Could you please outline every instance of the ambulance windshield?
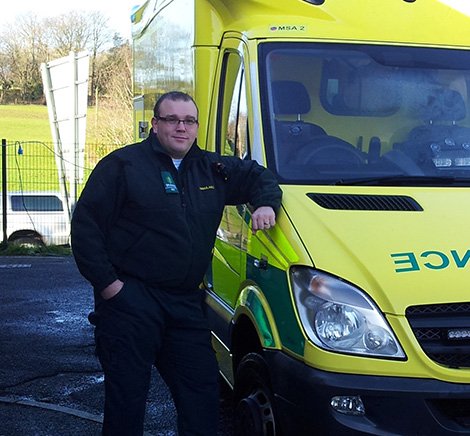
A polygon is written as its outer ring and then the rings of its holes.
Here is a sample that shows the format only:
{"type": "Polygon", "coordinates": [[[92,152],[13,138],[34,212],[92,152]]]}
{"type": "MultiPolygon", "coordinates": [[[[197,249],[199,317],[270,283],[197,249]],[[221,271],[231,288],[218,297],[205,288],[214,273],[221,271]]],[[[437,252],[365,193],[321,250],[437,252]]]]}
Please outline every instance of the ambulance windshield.
{"type": "Polygon", "coordinates": [[[470,181],[470,51],[409,47],[338,44],[265,43],[260,45],[260,73],[265,141],[269,165],[284,183],[349,184],[353,183],[430,184],[438,185],[453,183],[468,185],[470,181]]]}

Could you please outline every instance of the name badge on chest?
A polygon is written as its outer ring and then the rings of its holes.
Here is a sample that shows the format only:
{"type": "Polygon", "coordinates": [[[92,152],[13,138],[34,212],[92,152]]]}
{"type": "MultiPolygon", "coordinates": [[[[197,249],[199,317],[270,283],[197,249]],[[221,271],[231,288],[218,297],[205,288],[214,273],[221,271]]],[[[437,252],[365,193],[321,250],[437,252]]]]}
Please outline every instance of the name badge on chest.
{"type": "Polygon", "coordinates": [[[168,171],[163,171],[162,170],[161,175],[165,190],[166,193],[172,194],[177,193],[179,192],[176,184],[170,172],[168,171]]]}

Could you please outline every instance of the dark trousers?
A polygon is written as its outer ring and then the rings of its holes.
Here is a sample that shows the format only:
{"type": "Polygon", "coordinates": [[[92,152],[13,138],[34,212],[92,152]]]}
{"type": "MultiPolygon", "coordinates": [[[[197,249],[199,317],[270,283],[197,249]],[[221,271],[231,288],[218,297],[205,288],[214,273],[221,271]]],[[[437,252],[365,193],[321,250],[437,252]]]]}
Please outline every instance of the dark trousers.
{"type": "Polygon", "coordinates": [[[112,299],[105,301],[97,299],[96,304],[97,322],[95,333],[97,353],[105,375],[105,399],[103,436],[131,436],[143,434],[146,401],[149,388],[152,364],[156,366],[161,376],[168,386],[177,410],[178,435],[183,436],[196,435],[213,436],[217,434],[219,393],[217,364],[211,343],[209,330],[202,306],[203,294],[199,289],[188,292],[168,292],[147,287],[136,279],[126,279],[123,289],[112,299]]]}

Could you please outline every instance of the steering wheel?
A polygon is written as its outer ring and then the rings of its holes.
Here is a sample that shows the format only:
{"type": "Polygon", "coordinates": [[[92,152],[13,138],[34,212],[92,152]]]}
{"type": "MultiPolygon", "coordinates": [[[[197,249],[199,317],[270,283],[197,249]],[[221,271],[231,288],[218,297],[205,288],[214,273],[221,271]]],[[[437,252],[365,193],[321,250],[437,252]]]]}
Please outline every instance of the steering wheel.
{"type": "Polygon", "coordinates": [[[312,163],[317,165],[320,164],[345,164],[351,166],[357,166],[362,165],[365,161],[365,156],[351,144],[337,137],[327,135],[323,135],[314,138],[310,143],[300,149],[296,161],[305,164],[312,163]]]}

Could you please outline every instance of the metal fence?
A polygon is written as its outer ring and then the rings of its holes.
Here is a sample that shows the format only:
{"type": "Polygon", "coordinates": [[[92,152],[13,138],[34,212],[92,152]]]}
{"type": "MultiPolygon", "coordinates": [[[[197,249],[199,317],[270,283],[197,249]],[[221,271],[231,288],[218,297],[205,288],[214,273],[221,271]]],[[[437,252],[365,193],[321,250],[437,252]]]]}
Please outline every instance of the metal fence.
{"type": "Polygon", "coordinates": [[[70,217],[75,202],[83,188],[92,170],[100,159],[112,151],[123,146],[123,144],[87,144],[80,159],[74,162],[80,162],[79,171],[74,171],[75,177],[65,174],[61,169],[70,166],[71,162],[65,162],[61,154],[57,152],[53,143],[34,141],[8,141],[3,138],[1,147],[0,204],[0,219],[3,243],[15,241],[19,243],[39,243],[61,245],[69,243],[70,225],[70,217]]]}

